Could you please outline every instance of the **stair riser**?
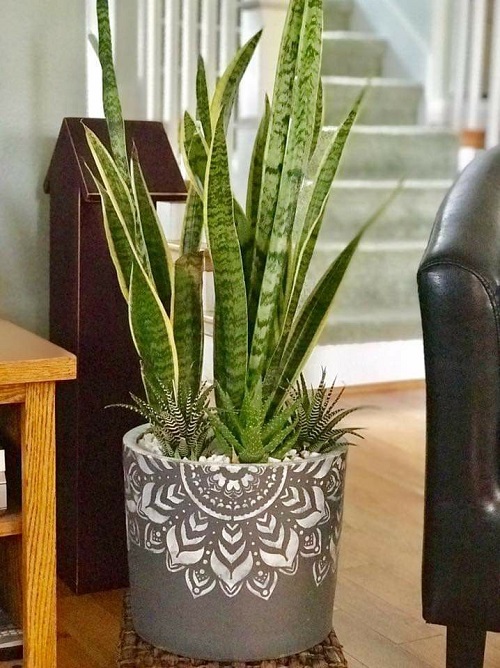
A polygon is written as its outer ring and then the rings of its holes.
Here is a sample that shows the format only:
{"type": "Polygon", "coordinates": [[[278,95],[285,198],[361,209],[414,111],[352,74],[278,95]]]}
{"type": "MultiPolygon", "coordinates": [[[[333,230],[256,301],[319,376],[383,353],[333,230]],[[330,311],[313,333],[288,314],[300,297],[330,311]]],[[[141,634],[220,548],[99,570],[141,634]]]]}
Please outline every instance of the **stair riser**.
{"type": "MultiPolygon", "coordinates": [[[[446,179],[455,177],[457,169],[458,142],[455,135],[445,132],[423,132],[415,133],[402,129],[398,132],[385,132],[381,129],[375,132],[368,133],[354,130],[349,138],[339,171],[338,177],[344,179],[446,179]]],[[[321,141],[327,140],[325,135],[321,141]]]]}
{"type": "Polygon", "coordinates": [[[352,13],[352,3],[347,1],[341,2],[326,1],[324,4],[324,24],[325,30],[348,30],[350,26],[350,22],[352,13]]]}
{"type": "Polygon", "coordinates": [[[327,75],[358,77],[376,77],[381,75],[386,47],[385,43],[380,40],[336,39],[324,38],[323,46],[322,74],[327,75]]]}
{"type": "MultiPolygon", "coordinates": [[[[416,284],[416,273],[424,251],[424,245],[421,249],[396,251],[392,249],[386,251],[382,248],[376,252],[365,250],[361,247],[352,261],[336,299],[335,313],[339,315],[353,315],[386,310],[418,312],[418,304],[416,284]]],[[[323,252],[319,248],[306,281],[306,291],[316,284],[338,252],[323,252]]]]}
{"type": "Polygon", "coordinates": [[[377,320],[375,316],[372,322],[356,322],[354,319],[352,322],[344,323],[327,322],[319,340],[319,345],[327,345],[357,343],[363,343],[381,341],[392,341],[418,339],[422,337],[422,331],[419,317],[403,321],[377,320]]]}
{"type": "MultiPolygon", "coordinates": [[[[428,238],[438,209],[447,191],[447,186],[416,189],[406,189],[399,192],[378,219],[366,233],[365,240],[370,242],[399,241],[405,242],[412,241],[426,242],[428,238]]],[[[347,242],[355,235],[357,231],[391,196],[395,187],[381,188],[360,187],[358,188],[333,186],[329,200],[321,233],[321,240],[347,242]]]]}
{"type": "MultiPolygon", "coordinates": [[[[419,108],[422,92],[418,86],[403,86],[376,85],[368,88],[357,121],[360,125],[411,125],[417,122],[419,108]]],[[[325,125],[337,125],[343,122],[365,85],[346,84],[338,85],[325,83],[325,125]]]]}

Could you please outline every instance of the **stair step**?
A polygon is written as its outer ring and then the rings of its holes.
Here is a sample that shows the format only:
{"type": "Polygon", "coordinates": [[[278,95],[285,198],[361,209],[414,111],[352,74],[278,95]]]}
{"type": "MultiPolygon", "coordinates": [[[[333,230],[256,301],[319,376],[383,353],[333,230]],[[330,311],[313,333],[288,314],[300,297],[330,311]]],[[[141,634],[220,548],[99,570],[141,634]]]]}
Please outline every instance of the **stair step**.
{"type": "Polygon", "coordinates": [[[326,0],[324,4],[324,26],[325,30],[348,30],[350,26],[350,21],[353,9],[353,0],[326,0]]]}
{"type": "MultiPolygon", "coordinates": [[[[365,240],[371,242],[405,241],[410,242],[426,242],[428,238],[439,207],[452,183],[451,180],[406,181],[380,217],[366,233],[365,240]]],[[[391,196],[398,187],[398,181],[335,181],[325,214],[320,238],[320,242],[340,242],[347,243],[355,235],[357,231],[391,196]]]]}
{"type": "MultiPolygon", "coordinates": [[[[368,244],[360,246],[350,265],[344,281],[336,297],[331,317],[351,317],[361,313],[366,314],[380,310],[418,314],[418,302],[416,284],[416,272],[425,249],[425,243],[409,245],[381,244],[368,244]]],[[[323,244],[317,251],[306,280],[305,295],[315,285],[329,265],[338,255],[341,249],[340,245],[323,244]]]]}
{"type": "Polygon", "coordinates": [[[402,313],[396,313],[392,311],[373,312],[359,316],[353,316],[349,318],[333,318],[327,322],[319,339],[319,345],[325,345],[359,343],[382,341],[392,341],[418,339],[422,337],[421,323],[419,314],[414,312],[402,313]]]}
{"type": "Polygon", "coordinates": [[[326,31],[323,36],[323,52],[322,71],[324,75],[356,77],[379,77],[382,73],[383,61],[387,46],[385,40],[375,37],[372,33],[341,31],[326,31]]]}
{"type": "Polygon", "coordinates": [[[330,125],[336,125],[343,122],[362,90],[366,88],[366,92],[358,118],[358,123],[366,125],[411,125],[417,122],[419,107],[422,96],[422,89],[419,85],[402,79],[366,78],[324,76],[323,80],[325,96],[325,124],[330,125]]]}
{"type": "MultiPolygon", "coordinates": [[[[351,133],[339,171],[339,178],[348,179],[442,179],[454,178],[457,172],[458,140],[456,134],[447,129],[412,126],[356,126],[351,133]]],[[[324,129],[319,142],[326,142],[336,129],[331,127],[324,129]]]]}

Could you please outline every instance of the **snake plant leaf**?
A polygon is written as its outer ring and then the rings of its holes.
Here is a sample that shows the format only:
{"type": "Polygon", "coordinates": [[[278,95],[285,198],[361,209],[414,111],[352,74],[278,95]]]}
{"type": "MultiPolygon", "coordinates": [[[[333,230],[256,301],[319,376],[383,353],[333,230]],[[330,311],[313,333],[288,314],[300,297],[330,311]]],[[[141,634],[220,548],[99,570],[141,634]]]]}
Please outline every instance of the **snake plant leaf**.
{"type": "Polygon", "coordinates": [[[319,136],[324,124],[324,98],[323,83],[321,77],[318,83],[316,107],[316,112],[315,116],[313,136],[311,144],[310,155],[312,155],[316,149],[319,136]]]}
{"type": "Polygon", "coordinates": [[[227,129],[240,83],[243,76],[259,42],[262,33],[262,29],[246,42],[237,52],[218,81],[212,101],[210,109],[213,129],[217,123],[222,112],[224,122],[224,127],[227,132],[227,129]]]}
{"type": "Polygon", "coordinates": [[[291,94],[296,74],[297,58],[304,15],[305,0],[291,0],[288,8],[278,61],[273,96],[273,105],[264,155],[264,164],[256,230],[253,266],[249,304],[249,319],[251,332],[254,325],[269,242],[271,236],[281,180],[282,171],[288,136],[293,98],[291,94]]]}
{"type": "Polygon", "coordinates": [[[305,216],[302,226],[300,240],[297,246],[297,253],[292,262],[294,269],[292,276],[293,281],[289,289],[287,296],[288,307],[283,332],[283,338],[287,338],[301,296],[305,280],[316,245],[317,239],[320,232],[326,207],[331,191],[332,184],[335,178],[350,133],[358,115],[361,102],[363,98],[363,93],[358,99],[344,122],[335,134],[327,141],[324,150],[321,146],[317,147],[322,156],[319,160],[318,166],[312,178],[312,185],[305,216]]]}
{"type": "MultiPolygon", "coordinates": [[[[275,326],[274,318],[279,309],[279,304],[282,299],[282,286],[288,260],[289,241],[293,232],[293,222],[300,190],[308,160],[314,129],[311,120],[315,113],[317,92],[320,75],[322,44],[322,0],[307,0],[302,17],[302,30],[299,39],[296,75],[294,79],[292,98],[293,121],[290,125],[287,135],[287,144],[283,159],[279,191],[275,208],[273,227],[260,291],[259,302],[253,335],[249,363],[249,382],[250,386],[265,374],[273,341],[272,333],[275,326]]],[[[263,190],[261,205],[264,201],[265,190],[263,190]]]]}
{"type": "Polygon", "coordinates": [[[129,320],[132,337],[143,369],[144,383],[145,387],[156,387],[159,382],[166,387],[173,387],[177,391],[179,376],[179,368],[172,324],[151,281],[138,262],[134,262],[132,268],[129,293],[129,320]]]}
{"type": "Polygon", "coordinates": [[[230,182],[228,159],[224,125],[224,117],[221,113],[214,131],[207,169],[204,193],[204,218],[214,270],[215,300],[214,329],[214,376],[222,388],[229,396],[234,406],[239,409],[244,398],[248,353],[247,318],[247,304],[243,265],[234,217],[233,199],[230,182]]]}
{"type": "Polygon", "coordinates": [[[210,105],[207,81],[206,76],[206,72],[203,58],[199,55],[198,62],[196,84],[196,98],[197,102],[196,111],[196,117],[201,123],[207,145],[210,145],[212,137],[212,131],[210,111],[210,105]]]}
{"type": "Polygon", "coordinates": [[[115,268],[120,289],[126,301],[128,301],[129,295],[129,278],[132,270],[133,256],[131,249],[132,241],[127,235],[127,231],[121,223],[114,207],[103,185],[96,179],[94,179],[100,194],[105,233],[112,261],[115,268]]]}
{"type": "Polygon", "coordinates": [[[276,385],[273,398],[273,407],[278,406],[284,398],[285,388],[293,384],[303,367],[314,347],[320,335],[332,303],[346,271],[368,225],[366,224],[348,245],[332,263],[302,307],[290,334],[288,342],[283,355],[283,364],[281,368],[281,373],[276,385]]]}
{"type": "Polygon", "coordinates": [[[155,205],[149,193],[139,161],[136,147],[132,149],[131,170],[132,189],[148,256],[152,277],[159,297],[168,315],[170,316],[172,300],[174,272],[173,260],[160,222],[157,213],[155,205]]]}
{"type": "Polygon", "coordinates": [[[133,201],[131,197],[129,189],[115,161],[101,141],[90,128],[84,125],[87,142],[99,174],[101,181],[109,196],[122,223],[127,229],[132,238],[134,238],[136,229],[136,213],[133,201]]]}
{"type": "Polygon", "coordinates": [[[181,150],[185,165],[191,182],[197,190],[199,196],[203,198],[203,185],[205,178],[207,162],[208,147],[196,122],[188,112],[185,112],[183,120],[181,124],[180,141],[181,150]]]}
{"type": "Polygon", "coordinates": [[[194,397],[199,391],[201,380],[204,337],[203,326],[203,315],[202,300],[203,252],[199,251],[183,255],[175,262],[175,294],[173,316],[173,326],[179,369],[179,378],[182,385],[188,388],[194,397]]]}
{"type": "Polygon", "coordinates": [[[200,247],[201,239],[203,228],[203,202],[194,186],[190,183],[188,190],[186,205],[182,230],[181,243],[182,254],[192,253],[198,251],[200,247]]]}
{"type": "Polygon", "coordinates": [[[252,266],[254,237],[254,231],[243,209],[236,199],[233,197],[233,206],[235,223],[237,231],[243,265],[246,289],[249,289],[252,266]]]}
{"type": "Polygon", "coordinates": [[[98,53],[102,71],[103,102],[110,140],[111,150],[122,178],[129,183],[129,168],[126,145],[125,127],[124,123],[113,61],[112,40],[110,28],[108,0],[96,0],[98,27],[98,53]]]}
{"type": "Polygon", "coordinates": [[[246,214],[248,220],[253,230],[253,235],[255,238],[255,231],[257,224],[258,210],[262,184],[264,161],[264,154],[271,115],[271,108],[268,96],[266,94],[264,112],[260,122],[255,140],[250,166],[247,191],[246,214]]]}

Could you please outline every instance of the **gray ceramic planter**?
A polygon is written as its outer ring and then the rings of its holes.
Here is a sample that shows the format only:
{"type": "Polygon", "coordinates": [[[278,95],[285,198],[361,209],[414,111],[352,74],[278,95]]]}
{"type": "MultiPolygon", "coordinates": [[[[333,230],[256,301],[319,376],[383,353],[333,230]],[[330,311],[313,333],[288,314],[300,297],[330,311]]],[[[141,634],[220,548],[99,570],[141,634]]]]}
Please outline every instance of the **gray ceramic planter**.
{"type": "Polygon", "coordinates": [[[341,528],[346,452],[298,462],[258,465],[216,465],[178,461],[154,455],[138,446],[137,441],[145,427],[138,427],[124,436],[124,461],[132,614],[136,632],[151,644],[181,655],[212,660],[248,661],[275,658],[301,651],[323,640],[330,633],[336,577],[338,546],[341,528]]]}

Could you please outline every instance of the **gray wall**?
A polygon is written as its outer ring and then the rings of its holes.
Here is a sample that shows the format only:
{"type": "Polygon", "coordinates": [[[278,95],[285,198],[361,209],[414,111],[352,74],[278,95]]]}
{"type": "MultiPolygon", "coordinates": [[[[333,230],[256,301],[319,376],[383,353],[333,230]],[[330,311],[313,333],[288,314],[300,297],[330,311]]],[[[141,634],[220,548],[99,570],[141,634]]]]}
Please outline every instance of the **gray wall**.
{"type": "Polygon", "coordinates": [[[48,196],[43,193],[42,185],[63,116],[85,115],[85,3],[81,0],[1,0],[0,13],[2,32],[0,43],[0,316],[44,335],[48,330],[48,196]]]}

